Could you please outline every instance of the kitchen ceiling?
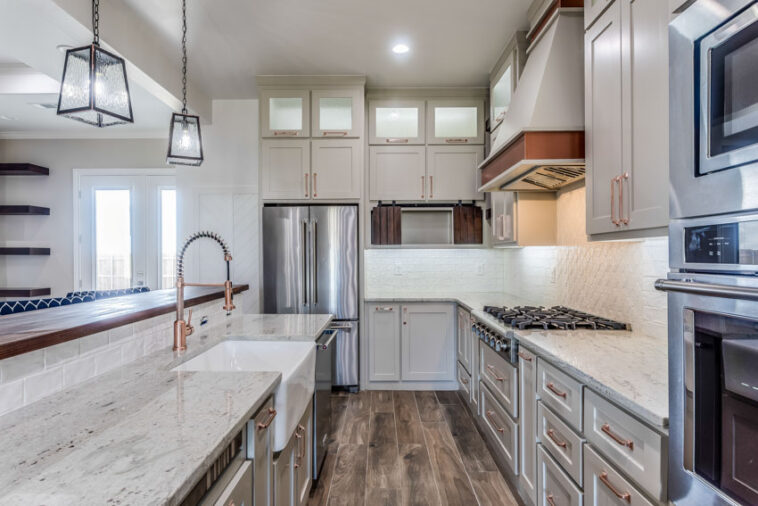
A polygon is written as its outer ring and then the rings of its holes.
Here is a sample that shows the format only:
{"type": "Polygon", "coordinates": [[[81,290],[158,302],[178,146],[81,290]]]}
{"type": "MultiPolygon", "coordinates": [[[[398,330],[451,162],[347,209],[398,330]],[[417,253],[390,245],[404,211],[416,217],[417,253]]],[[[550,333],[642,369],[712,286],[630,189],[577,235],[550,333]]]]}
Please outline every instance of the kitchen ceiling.
{"type": "MultiPolygon", "coordinates": [[[[478,0],[471,2],[456,0],[309,0],[188,0],[190,77],[213,99],[254,98],[257,94],[253,76],[260,74],[366,74],[369,86],[487,86],[489,72],[514,31],[528,26],[526,14],[531,0],[478,0]],[[397,43],[406,43],[411,49],[406,55],[394,55],[390,49],[397,43]]],[[[171,46],[175,46],[178,65],[181,21],[179,2],[164,0],[122,0],[160,33],[171,46]]]]}

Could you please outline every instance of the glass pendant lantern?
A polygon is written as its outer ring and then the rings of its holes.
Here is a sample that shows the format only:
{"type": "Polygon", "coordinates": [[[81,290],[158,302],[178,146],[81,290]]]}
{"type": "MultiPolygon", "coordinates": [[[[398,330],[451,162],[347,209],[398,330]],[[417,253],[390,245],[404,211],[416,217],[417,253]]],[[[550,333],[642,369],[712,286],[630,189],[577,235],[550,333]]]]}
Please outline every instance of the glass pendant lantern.
{"type": "Polygon", "coordinates": [[[186,14],[186,0],[182,0],[182,81],[183,105],[181,113],[173,113],[171,118],[167,164],[198,166],[203,163],[203,157],[202,142],[199,116],[188,114],[186,94],[187,74],[186,38],[187,27],[186,14]]]}
{"type": "Polygon", "coordinates": [[[67,50],[56,114],[99,127],[103,127],[134,122],[124,60],[99,46],[99,0],[92,0],[92,15],[94,39],[91,45],[67,50]]]}

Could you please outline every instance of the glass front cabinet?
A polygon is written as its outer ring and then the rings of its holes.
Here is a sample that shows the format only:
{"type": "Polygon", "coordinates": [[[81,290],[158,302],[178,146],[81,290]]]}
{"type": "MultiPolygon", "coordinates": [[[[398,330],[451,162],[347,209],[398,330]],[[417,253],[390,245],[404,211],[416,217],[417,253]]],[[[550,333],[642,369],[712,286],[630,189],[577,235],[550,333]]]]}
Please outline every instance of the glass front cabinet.
{"type": "Polygon", "coordinates": [[[427,105],[427,144],[484,144],[484,101],[480,99],[464,98],[466,99],[448,99],[428,100],[427,105]]]}
{"type": "Polygon", "coordinates": [[[425,100],[371,100],[369,110],[369,143],[375,145],[420,145],[425,143],[425,100]]]}
{"type": "Polygon", "coordinates": [[[363,128],[363,114],[364,102],[362,89],[355,88],[347,89],[312,90],[312,109],[311,113],[313,125],[312,138],[358,138],[362,136],[363,128]]]}
{"type": "Polygon", "coordinates": [[[310,136],[310,90],[264,90],[260,92],[261,115],[261,138],[301,138],[310,136]]]}

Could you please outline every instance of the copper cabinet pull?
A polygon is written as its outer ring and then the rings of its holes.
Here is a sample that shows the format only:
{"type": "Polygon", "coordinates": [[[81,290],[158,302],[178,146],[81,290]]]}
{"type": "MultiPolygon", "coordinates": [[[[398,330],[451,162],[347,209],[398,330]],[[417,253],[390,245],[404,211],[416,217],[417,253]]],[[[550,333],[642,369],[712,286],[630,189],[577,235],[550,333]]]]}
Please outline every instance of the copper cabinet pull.
{"type": "Polygon", "coordinates": [[[461,380],[462,383],[464,384],[468,384],[468,380],[467,379],[462,377],[461,380]]]}
{"type": "Polygon", "coordinates": [[[628,172],[626,172],[621,176],[619,178],[619,216],[621,224],[628,225],[630,221],[629,216],[625,217],[624,206],[624,180],[628,180],[630,176],[628,172]]]}
{"type": "Polygon", "coordinates": [[[553,494],[547,494],[546,499],[547,503],[548,501],[549,506],[556,506],[556,504],[554,501],[553,496],[554,498],[553,494]]]}
{"type": "Polygon", "coordinates": [[[305,195],[303,196],[308,197],[309,195],[309,174],[305,173],[307,174],[304,174],[305,188],[305,195]]]}
{"type": "Polygon", "coordinates": [[[504,429],[502,428],[497,428],[495,420],[492,418],[494,414],[494,412],[489,410],[485,412],[488,419],[493,425],[496,430],[500,433],[504,433],[504,429]]]}
{"type": "Polygon", "coordinates": [[[385,139],[386,144],[387,143],[394,143],[399,144],[401,143],[406,144],[410,141],[409,140],[408,138],[389,138],[385,139]]]}
{"type": "Polygon", "coordinates": [[[496,380],[500,382],[504,382],[504,378],[503,377],[499,377],[496,370],[495,369],[492,365],[488,365],[486,366],[490,373],[496,380]]]}
{"type": "Polygon", "coordinates": [[[550,382],[549,381],[546,385],[547,388],[556,395],[565,399],[567,398],[567,393],[559,390],[555,387],[554,383],[550,382]]]}
{"type": "Polygon", "coordinates": [[[432,198],[434,198],[433,191],[433,175],[431,175],[429,176],[430,182],[430,193],[429,197],[432,198]]]}
{"type": "Polygon", "coordinates": [[[468,139],[464,138],[449,138],[445,139],[446,144],[447,143],[467,143],[468,141],[468,139]]]}
{"type": "Polygon", "coordinates": [[[345,131],[323,131],[321,136],[347,136],[349,132],[345,131]]]}
{"type": "Polygon", "coordinates": [[[279,131],[274,131],[274,136],[297,136],[299,131],[295,130],[281,130],[279,131]]]}
{"type": "Polygon", "coordinates": [[[257,427],[259,431],[267,428],[270,426],[277,414],[277,412],[274,408],[270,407],[268,410],[269,416],[265,422],[258,423],[257,427]]]}
{"type": "Polygon", "coordinates": [[[425,187],[425,176],[420,176],[421,178],[421,198],[424,199],[425,187]]]}
{"type": "Polygon", "coordinates": [[[623,446],[625,446],[632,450],[634,449],[634,444],[632,440],[624,439],[617,435],[611,430],[610,426],[606,423],[601,426],[601,430],[614,440],[614,441],[623,446]]]}
{"type": "Polygon", "coordinates": [[[532,358],[520,351],[518,352],[518,356],[528,362],[532,362],[533,360],[532,358]]]}
{"type": "Polygon", "coordinates": [[[615,200],[616,201],[615,195],[616,183],[619,181],[620,177],[615,177],[610,180],[611,189],[610,198],[611,202],[610,203],[610,219],[613,224],[620,227],[620,220],[616,216],[615,200]]]}
{"type": "Polygon", "coordinates": [[[558,440],[555,436],[555,432],[553,429],[549,429],[546,434],[555,444],[562,448],[567,448],[567,443],[563,441],[558,440]]]}
{"type": "Polygon", "coordinates": [[[393,307],[389,306],[385,306],[387,307],[375,307],[375,311],[378,312],[389,312],[393,311],[393,307]]]}
{"type": "Polygon", "coordinates": [[[604,485],[615,495],[620,499],[624,500],[631,503],[631,493],[627,492],[622,493],[618,491],[608,479],[608,474],[604,470],[599,476],[599,478],[604,485]]]}
{"type": "Polygon", "coordinates": [[[315,171],[313,174],[313,197],[317,197],[317,174],[315,171]]]}
{"type": "Polygon", "coordinates": [[[505,113],[506,112],[502,112],[495,118],[495,122],[499,123],[504,119],[505,113]]]}
{"type": "Polygon", "coordinates": [[[305,438],[300,434],[300,430],[299,425],[296,429],[294,436],[298,439],[296,461],[294,465],[294,468],[298,468],[300,467],[301,455],[300,456],[301,441],[305,438]]]}

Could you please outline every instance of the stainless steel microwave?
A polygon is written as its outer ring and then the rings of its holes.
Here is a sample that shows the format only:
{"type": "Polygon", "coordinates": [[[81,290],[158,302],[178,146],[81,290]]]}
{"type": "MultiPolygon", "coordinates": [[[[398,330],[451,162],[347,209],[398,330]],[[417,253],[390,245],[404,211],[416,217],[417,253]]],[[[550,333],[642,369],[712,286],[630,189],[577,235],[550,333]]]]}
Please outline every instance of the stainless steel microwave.
{"type": "Polygon", "coordinates": [[[754,0],[701,0],[696,2],[675,19],[670,25],[670,74],[671,214],[672,218],[695,217],[758,209],[758,3],[754,0]]]}

